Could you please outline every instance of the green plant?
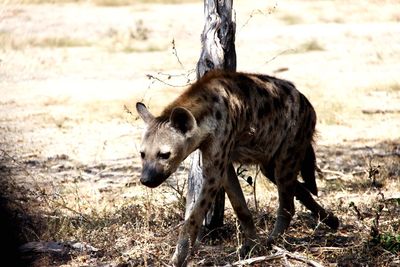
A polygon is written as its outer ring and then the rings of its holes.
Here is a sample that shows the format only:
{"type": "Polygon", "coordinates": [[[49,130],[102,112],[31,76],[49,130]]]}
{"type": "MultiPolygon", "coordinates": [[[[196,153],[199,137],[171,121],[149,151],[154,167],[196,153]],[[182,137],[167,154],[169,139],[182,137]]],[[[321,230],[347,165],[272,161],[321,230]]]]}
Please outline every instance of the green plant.
{"type": "MultiPolygon", "coordinates": [[[[384,249],[389,251],[395,254],[400,252],[400,234],[393,232],[388,229],[382,229],[380,223],[380,219],[383,213],[385,207],[384,202],[384,197],[382,193],[381,194],[383,199],[378,205],[375,212],[375,216],[370,230],[370,235],[372,238],[370,241],[373,245],[380,246],[384,249]]],[[[399,197],[394,205],[400,206],[400,198],[399,197]]]]}
{"type": "Polygon", "coordinates": [[[373,241],[381,245],[384,249],[389,251],[393,253],[399,253],[400,251],[400,234],[390,233],[383,233],[377,237],[373,239],[373,241]]]}

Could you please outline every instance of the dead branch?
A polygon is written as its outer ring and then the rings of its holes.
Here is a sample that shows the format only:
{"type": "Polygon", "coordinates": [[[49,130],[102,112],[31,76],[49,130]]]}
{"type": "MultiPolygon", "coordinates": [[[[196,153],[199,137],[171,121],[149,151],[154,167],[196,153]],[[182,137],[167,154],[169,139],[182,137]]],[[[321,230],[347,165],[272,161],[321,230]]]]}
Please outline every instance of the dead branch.
{"type": "Polygon", "coordinates": [[[322,267],[324,266],[315,261],[310,259],[307,257],[302,256],[297,253],[292,253],[286,250],[276,246],[273,246],[273,250],[274,249],[281,253],[289,258],[305,263],[311,266],[318,267],[322,267]]]}
{"type": "Polygon", "coordinates": [[[30,253],[52,253],[62,255],[68,254],[69,252],[73,250],[81,252],[83,251],[90,252],[94,253],[100,250],[94,247],[89,244],[81,242],[56,242],[52,241],[48,242],[44,241],[40,241],[38,242],[31,242],[23,244],[19,249],[21,253],[27,254],[30,253]]]}
{"type": "Polygon", "coordinates": [[[345,250],[345,248],[339,247],[310,247],[309,250],[312,253],[331,252],[334,251],[341,251],[345,250]]]}
{"type": "Polygon", "coordinates": [[[351,177],[354,175],[352,174],[348,174],[338,171],[326,169],[320,169],[321,173],[324,173],[333,175],[334,176],[326,177],[326,180],[330,180],[339,179],[346,177],[351,177]]]}
{"type": "Polygon", "coordinates": [[[275,254],[268,256],[263,256],[246,259],[237,261],[229,265],[225,265],[225,267],[230,266],[237,266],[250,265],[252,264],[265,262],[272,261],[280,259],[284,259],[289,258],[306,264],[310,266],[317,267],[324,267],[321,264],[304,256],[300,255],[297,253],[292,253],[286,250],[276,246],[273,246],[273,249],[277,251],[275,254]]]}
{"type": "Polygon", "coordinates": [[[230,266],[240,266],[247,265],[264,262],[271,261],[283,258],[284,256],[284,254],[280,253],[280,252],[270,256],[263,256],[251,258],[243,260],[240,260],[235,262],[230,265],[225,265],[225,267],[230,266]]]}

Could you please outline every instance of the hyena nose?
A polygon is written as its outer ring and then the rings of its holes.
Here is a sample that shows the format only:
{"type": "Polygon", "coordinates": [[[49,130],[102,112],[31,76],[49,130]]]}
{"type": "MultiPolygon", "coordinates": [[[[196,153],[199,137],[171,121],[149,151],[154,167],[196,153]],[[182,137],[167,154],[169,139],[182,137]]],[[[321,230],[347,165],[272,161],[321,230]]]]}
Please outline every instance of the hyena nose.
{"type": "Polygon", "coordinates": [[[144,166],[142,172],[140,180],[141,183],[146,186],[152,188],[159,186],[166,178],[164,174],[159,172],[153,167],[144,166]]]}

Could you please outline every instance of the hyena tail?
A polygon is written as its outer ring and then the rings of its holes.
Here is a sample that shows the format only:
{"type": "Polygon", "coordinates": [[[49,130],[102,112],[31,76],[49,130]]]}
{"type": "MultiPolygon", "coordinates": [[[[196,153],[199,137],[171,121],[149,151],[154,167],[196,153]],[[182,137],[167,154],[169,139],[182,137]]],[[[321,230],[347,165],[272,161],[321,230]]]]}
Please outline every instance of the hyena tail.
{"type": "Polygon", "coordinates": [[[304,185],[308,190],[310,192],[316,196],[318,192],[315,175],[316,163],[316,159],[314,150],[311,144],[307,147],[307,148],[304,160],[303,161],[301,167],[301,174],[303,178],[304,182],[304,185]]]}

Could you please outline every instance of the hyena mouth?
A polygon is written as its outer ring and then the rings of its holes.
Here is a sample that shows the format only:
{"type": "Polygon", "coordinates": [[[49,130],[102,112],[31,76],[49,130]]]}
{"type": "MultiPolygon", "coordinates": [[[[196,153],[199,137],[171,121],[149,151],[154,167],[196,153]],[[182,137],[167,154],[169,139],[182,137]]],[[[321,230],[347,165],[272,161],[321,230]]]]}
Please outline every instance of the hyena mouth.
{"type": "Polygon", "coordinates": [[[171,174],[158,173],[152,169],[143,169],[142,176],[141,174],[140,182],[144,185],[151,188],[154,188],[158,186],[164,182],[170,175],[171,174]]]}

